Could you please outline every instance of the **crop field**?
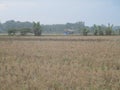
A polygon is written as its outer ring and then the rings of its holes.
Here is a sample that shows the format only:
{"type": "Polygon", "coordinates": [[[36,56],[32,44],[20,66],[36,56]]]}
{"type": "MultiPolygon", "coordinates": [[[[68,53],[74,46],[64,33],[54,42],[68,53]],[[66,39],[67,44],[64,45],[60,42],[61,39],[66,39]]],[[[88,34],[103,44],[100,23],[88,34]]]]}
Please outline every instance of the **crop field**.
{"type": "Polygon", "coordinates": [[[40,36],[42,37],[27,36],[21,37],[23,36],[0,36],[0,90],[120,90],[120,36],[40,36]]]}

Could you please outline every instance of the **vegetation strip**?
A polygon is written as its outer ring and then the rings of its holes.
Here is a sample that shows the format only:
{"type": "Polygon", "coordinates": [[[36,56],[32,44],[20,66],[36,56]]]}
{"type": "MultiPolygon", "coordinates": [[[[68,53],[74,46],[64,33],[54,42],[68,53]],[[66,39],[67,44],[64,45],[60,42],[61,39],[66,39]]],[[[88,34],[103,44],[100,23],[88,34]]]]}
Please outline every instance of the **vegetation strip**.
{"type": "Polygon", "coordinates": [[[71,39],[67,38],[69,39],[63,38],[58,38],[60,39],[52,38],[0,38],[0,41],[7,41],[11,40],[24,41],[34,41],[32,40],[37,41],[113,41],[109,39],[78,39],[80,38],[76,39],[71,39]]]}

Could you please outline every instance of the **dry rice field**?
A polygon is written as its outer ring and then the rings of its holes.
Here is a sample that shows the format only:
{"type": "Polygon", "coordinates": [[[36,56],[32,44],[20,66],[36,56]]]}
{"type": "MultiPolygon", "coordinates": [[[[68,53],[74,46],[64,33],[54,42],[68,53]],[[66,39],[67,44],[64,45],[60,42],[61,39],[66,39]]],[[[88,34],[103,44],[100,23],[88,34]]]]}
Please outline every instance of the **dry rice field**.
{"type": "Polygon", "coordinates": [[[120,36],[85,36],[87,37],[81,36],[52,36],[32,37],[34,36],[26,37],[19,37],[15,36],[11,37],[5,36],[0,36],[0,90],[120,90],[120,36]]]}

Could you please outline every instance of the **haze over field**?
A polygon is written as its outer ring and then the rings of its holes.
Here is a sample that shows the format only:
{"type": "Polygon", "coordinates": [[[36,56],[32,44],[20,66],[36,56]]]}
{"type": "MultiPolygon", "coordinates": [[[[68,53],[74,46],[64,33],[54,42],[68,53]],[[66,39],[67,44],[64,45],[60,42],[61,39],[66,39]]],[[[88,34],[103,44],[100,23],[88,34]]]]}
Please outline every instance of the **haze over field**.
{"type": "Polygon", "coordinates": [[[0,21],[3,22],[7,21],[8,20],[28,21],[39,21],[43,24],[57,24],[70,22],[85,21],[86,25],[88,25],[90,26],[94,24],[103,24],[107,25],[109,23],[116,25],[120,25],[120,17],[119,19],[120,14],[119,9],[120,11],[120,7],[119,5],[120,1],[118,0],[0,0],[0,21]]]}

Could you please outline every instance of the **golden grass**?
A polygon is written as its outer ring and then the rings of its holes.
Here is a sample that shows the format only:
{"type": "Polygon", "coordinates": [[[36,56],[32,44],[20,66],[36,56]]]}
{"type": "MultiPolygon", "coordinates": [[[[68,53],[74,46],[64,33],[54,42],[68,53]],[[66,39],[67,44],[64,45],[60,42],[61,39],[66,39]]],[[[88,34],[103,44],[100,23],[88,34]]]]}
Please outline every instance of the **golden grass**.
{"type": "MultiPolygon", "coordinates": [[[[89,38],[93,39],[97,38],[102,39],[108,39],[111,41],[76,41],[78,42],[72,41],[19,41],[15,40],[5,41],[0,41],[0,90],[120,90],[120,38],[119,36],[113,37],[82,37],[76,36],[72,37],[72,36],[65,37],[59,36],[59,37],[56,38],[75,38],[90,39],[89,38]]],[[[49,37],[46,36],[41,38],[55,38],[57,37],[49,37]]],[[[33,38],[35,37],[31,37],[29,38],[33,38]]]]}

